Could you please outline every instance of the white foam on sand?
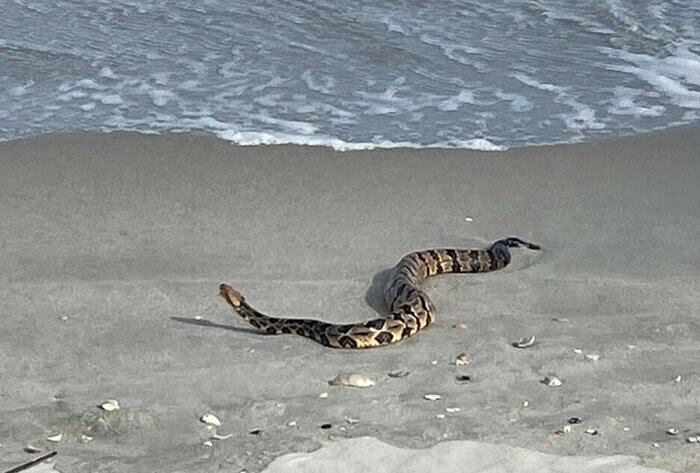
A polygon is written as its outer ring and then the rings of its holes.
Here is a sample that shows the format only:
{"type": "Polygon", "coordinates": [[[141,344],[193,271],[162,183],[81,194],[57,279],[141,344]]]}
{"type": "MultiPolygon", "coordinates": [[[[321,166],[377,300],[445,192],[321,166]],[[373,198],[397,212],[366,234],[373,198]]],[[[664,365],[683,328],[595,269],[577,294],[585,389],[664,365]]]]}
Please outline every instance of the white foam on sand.
{"type": "Polygon", "coordinates": [[[325,473],[333,471],[341,471],[347,473],[387,473],[391,472],[412,473],[426,472],[441,473],[632,473],[669,473],[665,470],[643,467],[638,464],[639,459],[632,456],[616,456],[592,457],[551,455],[521,448],[467,441],[454,441],[441,443],[427,449],[406,449],[392,446],[370,437],[363,437],[330,443],[313,452],[288,454],[278,457],[265,469],[263,473],[325,473]]]}

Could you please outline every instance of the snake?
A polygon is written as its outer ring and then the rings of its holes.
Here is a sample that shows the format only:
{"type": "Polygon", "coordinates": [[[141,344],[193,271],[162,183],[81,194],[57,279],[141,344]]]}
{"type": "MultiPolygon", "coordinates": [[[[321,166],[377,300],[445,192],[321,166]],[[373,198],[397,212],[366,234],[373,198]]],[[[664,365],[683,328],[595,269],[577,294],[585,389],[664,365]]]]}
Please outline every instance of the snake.
{"type": "Polygon", "coordinates": [[[524,241],[515,236],[496,241],[487,248],[479,249],[435,249],[412,252],[402,257],[391,271],[383,293],[385,302],[391,313],[387,316],[356,324],[335,324],[313,319],[279,318],[266,315],[254,309],[237,290],[225,283],[220,284],[219,293],[233,309],[240,316],[254,327],[270,335],[294,334],[311,339],[327,347],[346,349],[362,349],[382,346],[398,342],[424,329],[436,320],[436,310],[430,298],[421,288],[423,282],[431,276],[452,273],[480,273],[498,270],[508,265],[511,259],[509,248],[523,247],[533,250],[541,250],[540,245],[524,241]]]}

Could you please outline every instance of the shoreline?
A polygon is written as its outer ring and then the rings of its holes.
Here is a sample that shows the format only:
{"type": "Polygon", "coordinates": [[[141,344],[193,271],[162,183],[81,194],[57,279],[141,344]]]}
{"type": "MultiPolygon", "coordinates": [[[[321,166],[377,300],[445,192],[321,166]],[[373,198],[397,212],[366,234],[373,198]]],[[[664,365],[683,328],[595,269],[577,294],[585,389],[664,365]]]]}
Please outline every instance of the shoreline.
{"type": "Polygon", "coordinates": [[[635,455],[645,465],[682,473],[700,469],[700,449],[685,440],[700,427],[691,422],[698,408],[697,348],[700,344],[697,283],[700,251],[691,241],[697,230],[697,203],[700,199],[700,129],[692,127],[619,139],[498,151],[403,149],[337,152],[330,148],[291,145],[241,146],[215,138],[181,134],[98,133],[54,135],[0,143],[0,226],[3,307],[0,408],[0,471],[26,461],[25,445],[59,449],[55,465],[90,472],[110,462],[115,471],[210,470],[221,464],[232,471],[260,471],[281,454],[313,450],[328,440],[369,436],[402,448],[424,448],[449,440],[468,440],[526,448],[559,455],[635,455]],[[437,308],[438,322],[411,338],[390,347],[358,351],[333,351],[300,337],[259,335],[217,297],[218,282],[230,282],[263,312],[284,317],[308,317],[346,324],[386,313],[380,298],[384,274],[407,252],[432,247],[481,247],[508,235],[542,244],[543,254],[514,253],[512,266],[492,274],[440,276],[424,286],[437,308]],[[375,387],[361,391],[327,385],[341,372],[361,372],[378,381],[375,387]],[[210,434],[197,419],[209,411],[224,422],[217,432],[234,438],[203,447],[210,434]],[[510,342],[535,334],[539,343],[525,351],[512,348],[510,342]],[[109,398],[119,399],[122,410],[107,414],[94,407],[109,398]],[[553,433],[575,415],[584,421],[565,436],[553,433]],[[472,354],[473,364],[458,369],[453,358],[463,350],[472,354]],[[554,373],[565,382],[559,389],[545,386],[539,381],[554,373]],[[64,437],[56,446],[44,439],[60,431],[64,437]],[[443,399],[431,404],[422,397],[436,391],[443,399]],[[442,419],[435,417],[454,405],[461,410],[442,419]],[[394,370],[411,371],[404,379],[387,377],[394,370]],[[460,373],[472,377],[468,385],[454,381],[460,373]],[[451,328],[457,321],[467,324],[466,331],[451,328]]]}

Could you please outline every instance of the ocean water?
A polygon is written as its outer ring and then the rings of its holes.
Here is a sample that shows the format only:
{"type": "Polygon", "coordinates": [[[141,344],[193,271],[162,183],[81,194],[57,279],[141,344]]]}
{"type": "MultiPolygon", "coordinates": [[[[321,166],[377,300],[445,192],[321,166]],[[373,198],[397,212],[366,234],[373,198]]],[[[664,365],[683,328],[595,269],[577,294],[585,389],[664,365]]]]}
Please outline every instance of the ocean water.
{"type": "Polygon", "coordinates": [[[695,122],[700,118],[700,3],[696,0],[647,1],[623,0],[506,0],[491,2],[464,0],[369,1],[339,2],[327,0],[282,1],[190,0],[4,0],[0,22],[0,141],[54,132],[89,130],[135,130],[145,133],[183,132],[208,133],[242,144],[293,143],[326,145],[341,149],[385,147],[445,147],[491,149],[580,141],[634,134],[695,122]]]}

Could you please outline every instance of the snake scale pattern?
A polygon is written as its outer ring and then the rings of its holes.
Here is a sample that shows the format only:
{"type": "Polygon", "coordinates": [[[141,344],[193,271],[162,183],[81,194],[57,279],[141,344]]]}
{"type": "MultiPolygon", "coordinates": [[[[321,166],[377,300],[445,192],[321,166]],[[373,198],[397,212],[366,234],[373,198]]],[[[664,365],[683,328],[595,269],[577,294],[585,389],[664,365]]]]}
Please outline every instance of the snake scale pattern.
{"type": "Polygon", "coordinates": [[[225,283],[220,284],[220,294],[242,318],[258,329],[269,334],[295,334],[312,339],[326,347],[352,349],[369,348],[395,343],[416,333],[431,324],[436,319],[436,310],[428,295],[420,289],[424,280],[430,276],[449,273],[477,273],[498,270],[509,264],[511,257],[508,247],[523,247],[538,251],[541,246],[513,237],[496,241],[489,248],[476,250],[462,249],[437,249],[414,252],[403,257],[392,271],[384,292],[385,302],[391,311],[391,315],[362,323],[339,325],[311,319],[292,319],[271,317],[261,313],[251,307],[240,293],[225,283]]]}

